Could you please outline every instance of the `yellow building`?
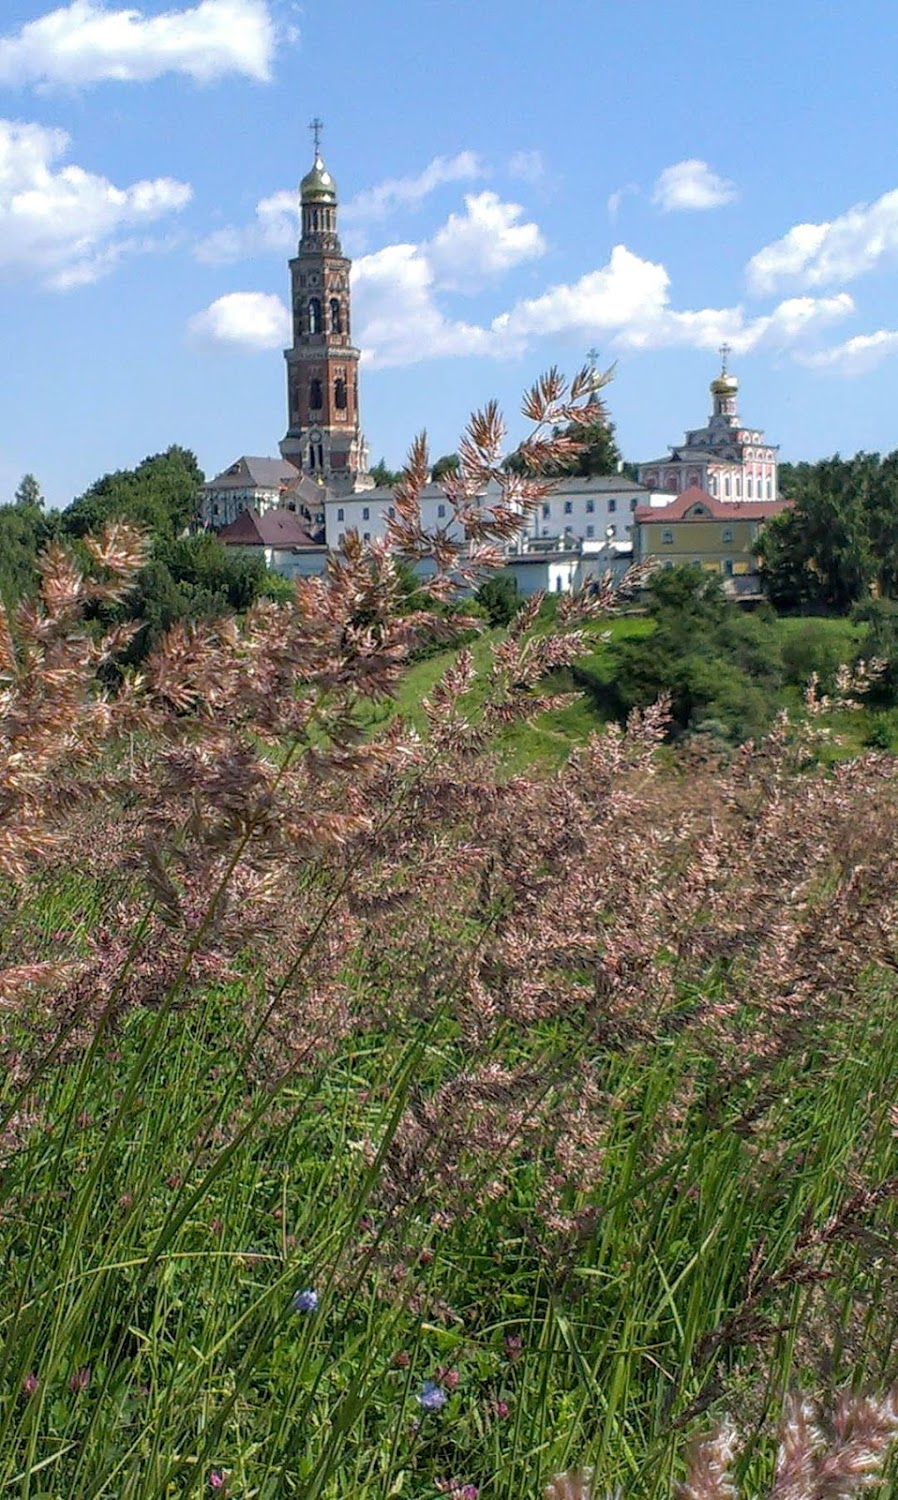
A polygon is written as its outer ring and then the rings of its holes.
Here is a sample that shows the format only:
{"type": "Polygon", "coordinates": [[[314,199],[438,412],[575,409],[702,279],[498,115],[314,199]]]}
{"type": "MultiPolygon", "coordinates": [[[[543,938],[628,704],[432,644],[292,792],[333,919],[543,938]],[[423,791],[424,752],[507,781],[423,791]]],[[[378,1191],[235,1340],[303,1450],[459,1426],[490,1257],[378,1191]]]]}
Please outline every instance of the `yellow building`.
{"type": "Polygon", "coordinates": [[[743,502],[718,499],[693,485],[665,507],[639,506],[635,513],[635,557],[642,561],[651,560],[662,566],[693,564],[723,575],[727,592],[736,597],[756,597],[761,593],[760,574],[756,545],[758,536],[765,521],[789,508],[790,502],[781,500],[743,502]]]}

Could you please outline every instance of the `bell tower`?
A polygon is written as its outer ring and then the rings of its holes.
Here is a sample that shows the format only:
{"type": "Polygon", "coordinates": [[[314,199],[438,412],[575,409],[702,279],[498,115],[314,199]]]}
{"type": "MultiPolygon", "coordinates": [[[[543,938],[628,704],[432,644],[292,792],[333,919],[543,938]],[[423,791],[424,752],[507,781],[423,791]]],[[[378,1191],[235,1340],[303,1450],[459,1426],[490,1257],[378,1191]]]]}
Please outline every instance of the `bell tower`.
{"type": "Polygon", "coordinates": [[[337,187],[320,154],[321,121],[316,118],[312,123],[315,161],[300,186],[301,230],[297,255],[290,261],[293,332],[292,347],[285,351],[288,385],[288,429],[279,446],[283,457],[290,460],[304,475],[342,493],[370,487],[367,450],[359,425],[358,392],[359,351],[351,342],[350,260],[343,255],[337,231],[337,187]]]}

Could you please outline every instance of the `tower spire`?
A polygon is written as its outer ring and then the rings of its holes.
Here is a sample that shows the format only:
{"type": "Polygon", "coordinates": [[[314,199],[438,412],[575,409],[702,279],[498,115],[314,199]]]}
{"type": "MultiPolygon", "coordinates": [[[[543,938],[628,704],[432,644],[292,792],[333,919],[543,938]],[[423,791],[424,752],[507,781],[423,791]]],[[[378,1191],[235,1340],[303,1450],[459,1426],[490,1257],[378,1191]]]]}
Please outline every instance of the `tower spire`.
{"type": "Polygon", "coordinates": [[[316,115],[310,123],[309,128],[313,137],[315,158],[320,157],[321,137],[324,128],[323,121],[316,115]]]}
{"type": "Polygon", "coordinates": [[[728,355],[732,352],[730,344],[725,342],[719,347],[719,352],[721,356],[721,375],[726,375],[727,371],[728,355]]]}

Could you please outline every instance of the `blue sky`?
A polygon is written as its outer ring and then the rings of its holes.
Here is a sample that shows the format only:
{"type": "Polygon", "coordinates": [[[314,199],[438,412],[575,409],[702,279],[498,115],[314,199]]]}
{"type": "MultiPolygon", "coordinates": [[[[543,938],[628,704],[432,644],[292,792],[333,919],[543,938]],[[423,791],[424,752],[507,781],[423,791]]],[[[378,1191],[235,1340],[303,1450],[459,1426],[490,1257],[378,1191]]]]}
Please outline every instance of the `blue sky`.
{"type": "Polygon", "coordinates": [[[898,447],[893,390],[898,359],[898,105],[892,84],[898,12],[887,0],[838,7],[819,0],[616,0],[403,0],[351,0],[313,7],[276,0],[75,0],[51,11],[42,0],[4,0],[0,22],[0,297],[6,373],[0,393],[0,499],[31,469],[53,504],[65,504],[100,474],[177,442],[192,447],[210,475],[241,453],[275,453],[285,425],[286,261],[296,240],[296,185],[311,161],[310,117],[325,118],[324,155],[339,185],[342,239],[354,263],[354,334],[363,351],[362,416],[372,455],[398,465],[415,431],[427,427],[435,456],[452,449],[470,410],[496,395],[517,434],[519,393],[551,362],[572,373],[592,345],[617,368],[608,400],[626,458],[652,459],[704,419],[720,341],[731,343],[745,420],[764,427],[786,459],[898,447]]]}

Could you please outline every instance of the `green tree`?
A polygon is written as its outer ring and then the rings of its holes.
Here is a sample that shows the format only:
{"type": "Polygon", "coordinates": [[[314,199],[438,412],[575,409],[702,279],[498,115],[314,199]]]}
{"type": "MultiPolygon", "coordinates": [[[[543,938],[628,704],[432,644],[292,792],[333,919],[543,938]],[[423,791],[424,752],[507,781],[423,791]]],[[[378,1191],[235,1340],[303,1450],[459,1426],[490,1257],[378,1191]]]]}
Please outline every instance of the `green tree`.
{"type": "Polygon", "coordinates": [[[510,623],[521,607],[524,601],[515,578],[506,572],[485,579],[475,594],[475,600],[484,610],[491,626],[506,626],[510,623]]]}
{"type": "Polygon", "coordinates": [[[452,453],[441,456],[434,462],[431,472],[432,481],[437,482],[446,475],[458,473],[460,465],[460,459],[458,453],[452,453]]]}
{"type": "Polygon", "coordinates": [[[371,476],[378,487],[394,487],[399,481],[401,477],[401,471],[395,471],[388,468],[383,457],[370,469],[371,476]]]}
{"type": "Polygon", "coordinates": [[[147,458],[134,469],[117,471],[104,476],[94,483],[63,512],[60,525],[63,535],[77,538],[100,531],[112,519],[129,520],[145,527],[157,538],[172,538],[181,534],[194,518],[200,488],[204,477],[193,453],[174,444],[164,452],[147,458]]]}
{"type": "Polygon", "coordinates": [[[33,507],[43,511],[45,502],[40,486],[35,476],[30,472],[25,474],[15,492],[14,501],[16,506],[24,508],[33,507]]]}

